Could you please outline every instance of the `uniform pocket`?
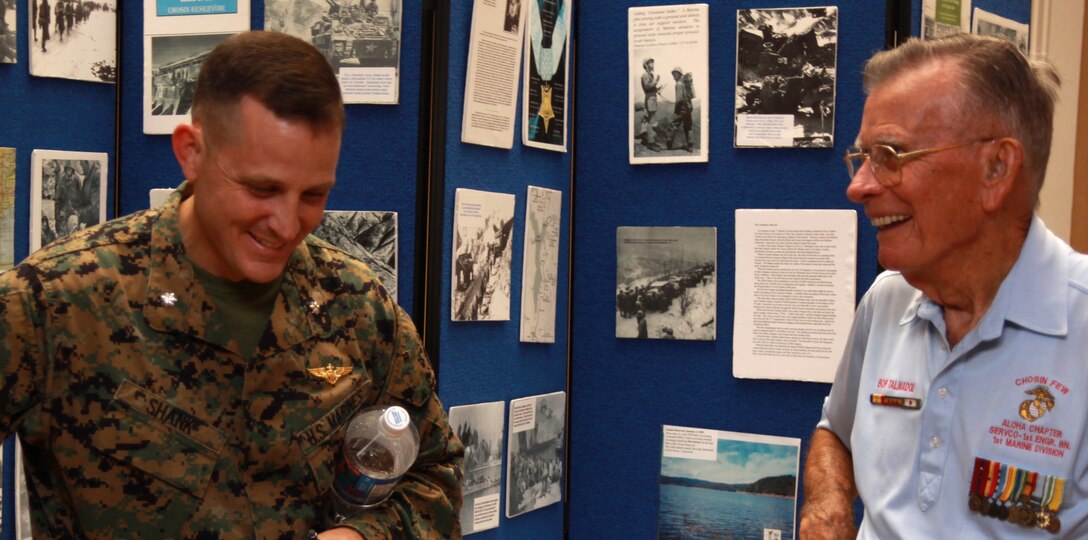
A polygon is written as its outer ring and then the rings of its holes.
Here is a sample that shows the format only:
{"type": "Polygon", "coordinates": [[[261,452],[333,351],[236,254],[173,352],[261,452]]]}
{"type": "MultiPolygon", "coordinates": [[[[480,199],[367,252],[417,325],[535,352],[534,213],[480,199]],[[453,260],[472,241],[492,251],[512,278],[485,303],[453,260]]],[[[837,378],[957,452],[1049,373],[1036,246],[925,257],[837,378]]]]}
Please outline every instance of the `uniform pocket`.
{"type": "Polygon", "coordinates": [[[295,439],[307,461],[315,483],[315,494],[319,494],[331,487],[335,467],[347,424],[366,404],[370,394],[365,384],[360,391],[354,393],[339,403],[317,421],[295,435],[295,439]]]}
{"type": "Polygon", "coordinates": [[[135,468],[195,497],[200,497],[206,490],[219,455],[227,440],[226,435],[205,420],[126,379],[117,390],[103,417],[98,420],[91,442],[94,447],[116,460],[135,468]]]}

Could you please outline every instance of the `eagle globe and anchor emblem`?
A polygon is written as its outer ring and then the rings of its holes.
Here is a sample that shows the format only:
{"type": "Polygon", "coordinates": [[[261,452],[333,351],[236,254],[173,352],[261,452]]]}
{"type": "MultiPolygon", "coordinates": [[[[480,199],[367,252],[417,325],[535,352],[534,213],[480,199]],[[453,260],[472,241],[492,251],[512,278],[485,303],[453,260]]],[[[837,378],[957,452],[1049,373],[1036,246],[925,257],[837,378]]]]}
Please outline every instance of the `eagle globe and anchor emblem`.
{"type": "Polygon", "coordinates": [[[1055,407],[1055,399],[1048,387],[1040,385],[1032,389],[1025,391],[1025,393],[1034,396],[1034,398],[1023,401],[1019,408],[1019,413],[1020,417],[1030,422],[1034,422],[1045,415],[1055,407]]]}

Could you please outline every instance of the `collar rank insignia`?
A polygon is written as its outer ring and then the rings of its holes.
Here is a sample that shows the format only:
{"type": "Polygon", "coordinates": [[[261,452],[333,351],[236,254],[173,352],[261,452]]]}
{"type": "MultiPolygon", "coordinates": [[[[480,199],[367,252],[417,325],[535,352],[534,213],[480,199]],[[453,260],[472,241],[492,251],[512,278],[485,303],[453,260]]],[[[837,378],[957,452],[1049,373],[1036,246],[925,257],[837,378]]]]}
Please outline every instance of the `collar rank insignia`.
{"type": "Polygon", "coordinates": [[[308,372],[315,377],[322,379],[333,385],[342,377],[352,372],[353,368],[349,366],[345,367],[339,367],[333,366],[331,363],[321,368],[308,368],[308,372]]]}

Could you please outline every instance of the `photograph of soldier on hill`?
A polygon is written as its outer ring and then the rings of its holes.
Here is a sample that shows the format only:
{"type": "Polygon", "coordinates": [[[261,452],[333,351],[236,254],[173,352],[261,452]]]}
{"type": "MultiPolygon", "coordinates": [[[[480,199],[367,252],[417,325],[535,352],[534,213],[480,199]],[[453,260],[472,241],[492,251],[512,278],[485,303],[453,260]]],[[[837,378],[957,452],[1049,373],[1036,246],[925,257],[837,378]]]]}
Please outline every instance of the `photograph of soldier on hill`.
{"type": "Polygon", "coordinates": [[[745,127],[739,119],[743,115],[789,115],[793,117],[792,129],[788,128],[779,139],[791,140],[792,144],[781,145],[775,142],[757,145],[829,148],[833,146],[837,42],[837,7],[811,7],[799,8],[738,10],[737,67],[735,110],[738,119],[735,133],[737,146],[756,146],[743,143],[745,127]]]}
{"type": "Polygon", "coordinates": [[[714,340],[716,336],[716,227],[618,227],[617,237],[616,337],[625,338],[700,340],[714,340]]]}

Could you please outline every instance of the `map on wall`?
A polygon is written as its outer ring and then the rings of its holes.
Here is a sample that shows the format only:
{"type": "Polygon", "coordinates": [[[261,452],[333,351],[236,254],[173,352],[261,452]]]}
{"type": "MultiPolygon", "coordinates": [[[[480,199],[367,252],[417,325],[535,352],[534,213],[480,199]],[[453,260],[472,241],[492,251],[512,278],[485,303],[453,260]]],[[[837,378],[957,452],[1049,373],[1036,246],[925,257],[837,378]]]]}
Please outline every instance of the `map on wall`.
{"type": "Polygon", "coordinates": [[[562,192],[533,186],[529,186],[528,190],[523,264],[520,338],[521,342],[555,343],[556,302],[558,281],[558,263],[560,239],[562,192]]]}

